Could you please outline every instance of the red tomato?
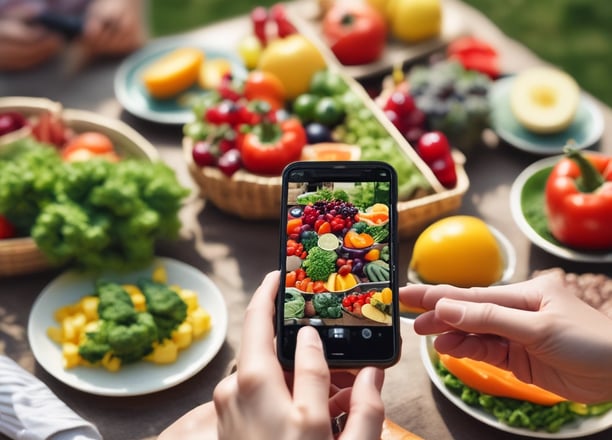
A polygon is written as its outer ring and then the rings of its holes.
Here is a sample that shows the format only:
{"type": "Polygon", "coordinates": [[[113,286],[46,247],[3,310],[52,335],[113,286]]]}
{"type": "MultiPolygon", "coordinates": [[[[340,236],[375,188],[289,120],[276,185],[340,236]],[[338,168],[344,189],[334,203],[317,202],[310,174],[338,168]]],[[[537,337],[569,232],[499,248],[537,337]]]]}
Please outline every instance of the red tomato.
{"type": "Polygon", "coordinates": [[[14,227],[4,216],[0,215],[0,239],[12,238],[16,235],[16,231],[14,227]]]}
{"type": "Polygon", "coordinates": [[[253,100],[257,99],[265,101],[269,103],[273,110],[276,110],[280,108],[284,105],[285,97],[285,87],[278,77],[271,72],[255,70],[249,73],[244,84],[244,96],[249,100],[253,100]]]}
{"type": "Polygon", "coordinates": [[[335,2],[325,15],[323,21],[323,34],[332,51],[341,63],[345,65],[357,65],[370,63],[380,58],[385,46],[387,34],[387,26],[384,19],[380,13],[372,7],[366,4],[349,2],[335,2]]]}
{"type": "Polygon", "coordinates": [[[99,132],[84,132],[71,139],[62,150],[62,158],[66,161],[83,160],[87,160],[93,157],[103,157],[116,162],[119,158],[115,151],[113,143],[109,137],[99,132]]]}

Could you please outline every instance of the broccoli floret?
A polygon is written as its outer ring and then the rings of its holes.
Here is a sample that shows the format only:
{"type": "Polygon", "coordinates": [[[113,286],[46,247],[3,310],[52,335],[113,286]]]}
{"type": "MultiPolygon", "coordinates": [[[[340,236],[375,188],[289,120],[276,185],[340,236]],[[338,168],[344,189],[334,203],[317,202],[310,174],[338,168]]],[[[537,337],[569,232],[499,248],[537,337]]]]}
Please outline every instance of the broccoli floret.
{"type": "Polygon", "coordinates": [[[123,324],[130,324],[134,322],[137,314],[130,296],[120,284],[99,280],[96,284],[96,293],[99,297],[98,312],[99,318],[105,321],[110,321],[123,324]]]}
{"type": "Polygon", "coordinates": [[[149,279],[142,279],[137,283],[145,297],[147,306],[147,311],[152,315],[158,331],[157,339],[162,340],[170,337],[172,331],[185,320],[187,313],[187,305],[177,293],[164,284],[153,281],[149,279]]]}
{"type": "Polygon", "coordinates": [[[307,275],[314,281],[324,281],[328,279],[331,273],[335,272],[337,256],[336,252],[322,249],[319,247],[314,247],[309,251],[307,256],[302,265],[305,270],[307,275]]]}
{"type": "Polygon", "coordinates": [[[94,364],[100,362],[107,353],[111,351],[111,347],[108,343],[107,331],[107,327],[103,321],[100,321],[100,325],[97,331],[93,332],[87,332],[85,341],[78,345],[79,355],[88,362],[94,364]]]}
{"type": "Polygon", "coordinates": [[[302,232],[300,236],[300,240],[302,244],[305,251],[308,252],[317,245],[319,236],[315,231],[311,230],[307,230],[302,232]]]}
{"type": "Polygon", "coordinates": [[[158,329],[154,320],[151,314],[145,312],[141,312],[136,314],[134,323],[126,325],[119,324],[111,321],[107,323],[108,344],[111,348],[113,354],[121,359],[122,363],[128,363],[138,361],[153,351],[153,344],[158,338],[158,329]]]}
{"type": "Polygon", "coordinates": [[[316,312],[319,317],[324,318],[339,318],[342,316],[342,312],[340,296],[330,293],[320,293],[313,296],[313,304],[316,312]]]}
{"type": "Polygon", "coordinates": [[[110,320],[102,320],[98,331],[86,333],[86,340],[79,347],[79,353],[81,357],[91,363],[100,362],[108,352],[120,359],[123,364],[135,362],[152,352],[154,343],[157,339],[157,329],[152,316],[147,312],[134,313],[132,320],[123,324],[110,320]]]}

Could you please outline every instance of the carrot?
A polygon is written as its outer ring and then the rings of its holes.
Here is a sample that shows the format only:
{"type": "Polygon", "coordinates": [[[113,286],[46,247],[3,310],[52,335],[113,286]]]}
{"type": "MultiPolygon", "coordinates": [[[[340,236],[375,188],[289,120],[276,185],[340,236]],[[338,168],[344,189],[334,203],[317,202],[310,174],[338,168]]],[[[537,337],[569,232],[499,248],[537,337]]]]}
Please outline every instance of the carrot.
{"type": "Polygon", "coordinates": [[[494,396],[512,398],[546,406],[551,406],[567,400],[560,396],[537,386],[520,380],[511,372],[481,361],[476,361],[469,358],[456,358],[446,354],[439,354],[440,360],[443,366],[467,386],[483,393],[494,396]]]}

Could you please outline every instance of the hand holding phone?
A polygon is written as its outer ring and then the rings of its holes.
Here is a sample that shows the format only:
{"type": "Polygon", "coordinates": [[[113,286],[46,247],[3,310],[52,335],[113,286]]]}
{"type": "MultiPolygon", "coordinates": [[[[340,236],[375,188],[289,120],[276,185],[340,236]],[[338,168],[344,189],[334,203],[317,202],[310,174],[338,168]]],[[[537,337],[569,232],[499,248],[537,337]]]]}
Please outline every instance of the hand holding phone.
{"type": "Polygon", "coordinates": [[[397,304],[397,178],[393,167],[381,162],[348,161],[320,162],[295,162],[286,168],[283,175],[281,213],[280,252],[281,281],[277,301],[277,353],[284,367],[293,368],[296,336],[300,327],[310,325],[319,330],[329,367],[356,368],[368,365],[389,366],[399,359],[399,314],[397,304]]]}

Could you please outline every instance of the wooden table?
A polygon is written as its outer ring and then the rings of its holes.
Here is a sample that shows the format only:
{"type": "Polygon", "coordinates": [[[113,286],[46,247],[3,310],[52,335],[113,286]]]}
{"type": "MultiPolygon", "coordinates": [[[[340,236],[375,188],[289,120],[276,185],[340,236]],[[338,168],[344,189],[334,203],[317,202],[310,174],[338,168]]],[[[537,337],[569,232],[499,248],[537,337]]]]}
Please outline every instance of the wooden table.
{"type": "MultiPolygon", "coordinates": [[[[243,313],[253,291],[265,273],[276,268],[277,223],[273,222],[246,222],[226,215],[199,198],[195,191],[180,215],[184,225],[179,241],[160,245],[159,254],[183,261],[200,269],[211,278],[225,295],[229,311],[229,331],[226,342],[214,360],[196,376],[173,388],[149,395],[123,398],[90,395],[64,385],[51,376],[35,361],[28,345],[26,331],[29,311],[37,295],[60,272],[55,270],[0,280],[0,349],[47,384],[56,394],[79,413],[96,424],[107,440],[151,439],[182,414],[200,403],[210,400],[214,386],[223,376],[238,347],[243,313]]],[[[120,61],[98,62],[73,76],[63,73],[61,60],[39,70],[21,74],[0,76],[0,96],[43,96],[60,101],[67,107],[89,110],[120,119],[135,128],[158,148],[163,159],[173,167],[184,184],[194,187],[181,155],[181,126],[165,126],[140,119],[125,112],[113,94],[113,78],[120,61]]],[[[549,254],[532,245],[515,224],[510,215],[509,194],[511,183],[525,167],[539,158],[500,143],[480,150],[468,158],[466,167],[471,183],[459,213],[480,216],[510,238],[518,255],[514,281],[527,279],[534,270],[559,267],[572,272],[602,272],[612,276],[611,265],[584,264],[566,261],[549,254]]],[[[383,393],[389,418],[428,440],[468,439],[473,440],[496,438],[500,440],[520,438],[487,426],[460,411],[432,386],[420,358],[419,351],[420,338],[413,332],[410,324],[402,324],[403,345],[401,362],[388,371],[383,393]]],[[[542,62],[525,48],[501,34],[495,26],[479,13],[457,1],[449,0],[476,35],[483,37],[500,49],[504,71],[510,72],[542,62]]],[[[197,31],[196,35],[212,45],[234,47],[235,40],[247,30],[244,19],[234,19],[197,31]]],[[[407,268],[413,243],[412,238],[401,242],[400,267],[407,268]]],[[[600,149],[612,155],[612,128],[607,128],[600,149]]],[[[607,127],[612,127],[612,110],[601,105],[607,127]]],[[[592,440],[610,438],[611,429],[587,438],[592,440]]]]}

